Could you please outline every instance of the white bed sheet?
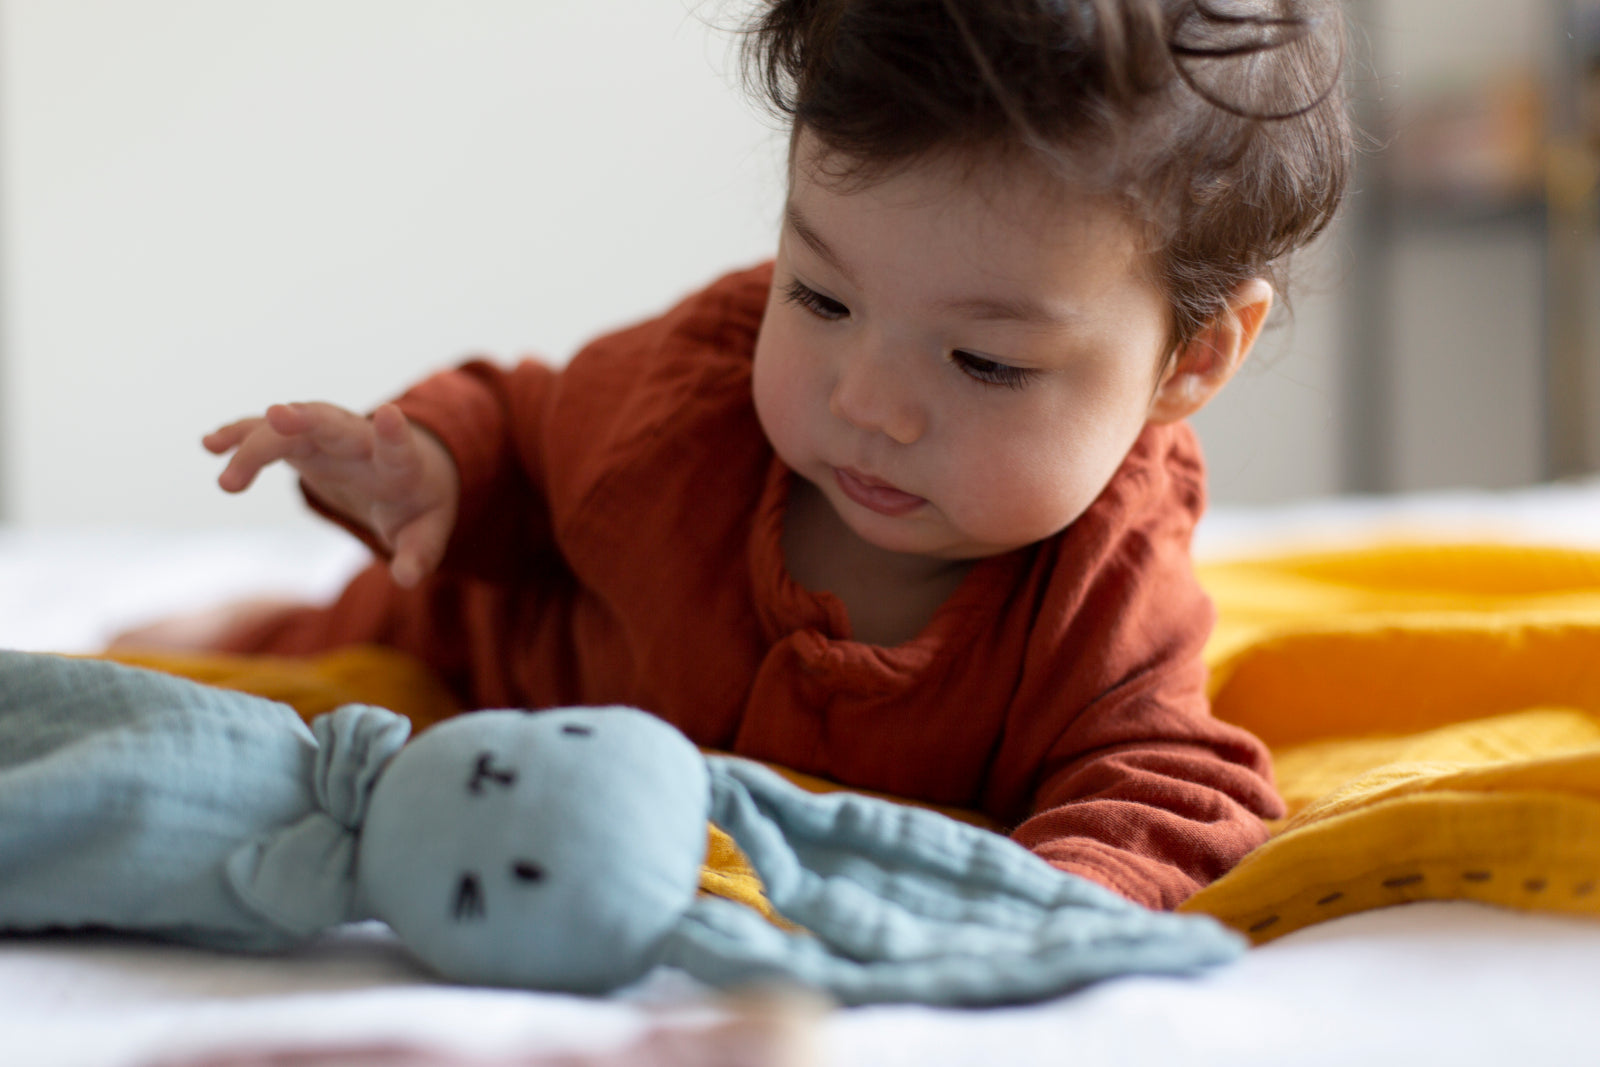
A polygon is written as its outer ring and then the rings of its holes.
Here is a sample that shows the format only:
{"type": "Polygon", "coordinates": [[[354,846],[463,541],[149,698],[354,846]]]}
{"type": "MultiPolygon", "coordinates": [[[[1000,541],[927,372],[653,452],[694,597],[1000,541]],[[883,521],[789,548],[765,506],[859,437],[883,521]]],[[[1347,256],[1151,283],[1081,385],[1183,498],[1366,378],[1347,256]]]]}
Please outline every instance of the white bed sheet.
{"type": "MultiPolygon", "coordinates": [[[[1193,979],[1125,979],[1034,1007],[979,1011],[884,1007],[827,1012],[811,1021],[811,1062],[845,1065],[1035,1064],[1208,1065],[1393,1063],[1458,1065],[1600,1060],[1590,1021],[1600,1001],[1600,922],[1435,902],[1366,913],[1302,930],[1254,951],[1236,965],[1193,979]]],[[[413,965],[385,929],[371,924],[344,929],[285,957],[249,958],[104,937],[46,937],[0,940],[0,1065],[114,1067],[185,1063],[239,1050],[300,1052],[399,1044],[469,1057],[523,1057],[617,1049],[659,1026],[696,1032],[727,1017],[727,1005],[672,974],[659,974],[616,997],[601,1000],[441,985],[413,965]]],[[[173,534],[144,530],[0,530],[0,647],[93,651],[115,630],[155,616],[253,592],[325,597],[361,562],[362,552],[341,534],[309,525],[289,529],[173,534]]],[[[1600,484],[1584,484],[1496,494],[1458,493],[1390,500],[1338,500],[1275,508],[1216,510],[1196,541],[1201,556],[1235,555],[1270,547],[1344,544],[1388,535],[1600,545],[1600,484]]]]}

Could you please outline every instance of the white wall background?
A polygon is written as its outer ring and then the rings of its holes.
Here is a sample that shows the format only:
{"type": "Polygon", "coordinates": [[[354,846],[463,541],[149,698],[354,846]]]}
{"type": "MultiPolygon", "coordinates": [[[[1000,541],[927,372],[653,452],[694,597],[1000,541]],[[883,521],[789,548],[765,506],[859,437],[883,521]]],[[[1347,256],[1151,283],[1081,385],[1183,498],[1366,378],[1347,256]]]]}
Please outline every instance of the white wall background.
{"type": "Polygon", "coordinates": [[[686,0],[611,0],[604,4],[509,0],[6,0],[0,7],[0,189],[3,193],[3,485],[5,514],[19,523],[101,521],[200,524],[270,521],[299,512],[287,476],[275,477],[247,496],[229,499],[210,485],[219,465],[196,442],[212,425],[282,399],[321,397],[365,408],[430,369],[471,352],[566,354],[595,331],[649,313],[724,269],[769,255],[781,181],[780,139],[739,97],[729,39],[703,24],[728,12],[686,0]]]}
{"type": "MultiPolygon", "coordinates": [[[[197,445],[206,429],[277,400],[319,397],[366,408],[425,372],[469,353],[566,355],[596,331],[652,312],[721,271],[769,255],[781,189],[781,136],[741,97],[730,38],[707,25],[736,19],[738,0],[0,0],[0,517],[26,525],[115,522],[183,526],[303,521],[289,478],[279,471],[245,497],[226,497],[211,484],[220,464],[197,445]]],[[[1340,383],[1344,285],[1360,265],[1338,233],[1308,265],[1295,323],[1274,330],[1257,361],[1198,421],[1213,466],[1213,499],[1250,501],[1327,494],[1339,489],[1346,417],[1340,383]]],[[[1493,49],[1532,50],[1539,33],[1527,10],[1495,0],[1384,0],[1380,7],[1408,68],[1437,73],[1493,49]]],[[[1498,455],[1522,455],[1537,402],[1528,353],[1484,352],[1480,356],[1517,380],[1464,399],[1441,395],[1433,373],[1400,382],[1443,413],[1482,411],[1465,430],[1498,455]],[[1482,420],[1507,419],[1517,441],[1496,451],[1482,420]]],[[[1434,288],[1492,322],[1538,320],[1524,292],[1476,293],[1450,280],[1451,255],[1405,253],[1434,288]]],[[[1408,303],[1404,343],[1428,343],[1429,306],[1408,303]]],[[[1435,472],[1429,453],[1412,464],[1434,482],[1473,480],[1458,468],[1435,472]]],[[[1436,452],[1453,454],[1423,419],[1407,431],[1436,452]]],[[[1492,475],[1499,482],[1533,476],[1521,461],[1492,475]]],[[[1494,253],[1477,278],[1495,286],[1494,253]]]]}

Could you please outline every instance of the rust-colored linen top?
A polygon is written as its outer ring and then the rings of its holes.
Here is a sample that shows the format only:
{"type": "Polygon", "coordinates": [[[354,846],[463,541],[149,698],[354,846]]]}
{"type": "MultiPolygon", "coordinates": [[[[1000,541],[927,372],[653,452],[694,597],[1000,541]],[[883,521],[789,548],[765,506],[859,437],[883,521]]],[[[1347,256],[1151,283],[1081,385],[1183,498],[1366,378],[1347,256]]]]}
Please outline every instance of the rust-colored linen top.
{"type": "Polygon", "coordinates": [[[780,542],[791,475],[764,440],[751,400],[751,358],[772,271],[768,265],[726,277],[660,317],[592,342],[559,372],[534,361],[507,368],[476,361],[427,379],[399,400],[403,411],[446,443],[463,481],[459,522],[440,573],[410,593],[393,587],[380,565],[358,576],[335,605],[286,616],[247,644],[252,651],[309,652],[360,640],[393,644],[433,664],[471,707],[633,704],[671,721],[696,742],[852,785],[988,814],[1045,859],[1151,906],[1172,908],[1266,838],[1260,817],[1280,814],[1265,749],[1250,735],[1209,716],[1201,654],[1214,614],[1192,572],[1188,544],[1203,503],[1202,467],[1187,426],[1148,427],[1096,503],[1064,532],[1041,543],[979,562],[916,638],[893,648],[855,642],[840,601],[802,588],[786,573],[780,542]]]}

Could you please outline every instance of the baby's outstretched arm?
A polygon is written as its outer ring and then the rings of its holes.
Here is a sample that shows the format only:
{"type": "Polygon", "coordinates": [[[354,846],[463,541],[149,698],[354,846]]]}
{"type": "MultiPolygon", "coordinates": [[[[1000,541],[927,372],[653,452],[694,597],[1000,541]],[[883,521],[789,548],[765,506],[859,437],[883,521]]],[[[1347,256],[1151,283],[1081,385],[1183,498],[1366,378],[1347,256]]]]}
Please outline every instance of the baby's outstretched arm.
{"type": "Polygon", "coordinates": [[[227,424],[203,438],[204,447],[218,455],[233,453],[217,482],[228,493],[247,490],[263,467],[282,460],[298,472],[307,490],[329,508],[370,531],[391,553],[390,571],[396,583],[410,588],[439,565],[455,523],[460,491],[456,464],[442,444],[389,403],[378,408],[369,418],[328,403],[301,403],[270,406],[264,414],[227,424]]]}

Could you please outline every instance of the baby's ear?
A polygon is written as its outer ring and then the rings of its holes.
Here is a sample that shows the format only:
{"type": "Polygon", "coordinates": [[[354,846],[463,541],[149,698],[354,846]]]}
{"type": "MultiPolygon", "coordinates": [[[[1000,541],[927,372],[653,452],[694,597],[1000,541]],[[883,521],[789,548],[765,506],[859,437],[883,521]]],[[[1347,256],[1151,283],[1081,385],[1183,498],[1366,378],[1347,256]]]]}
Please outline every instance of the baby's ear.
{"type": "Polygon", "coordinates": [[[1234,292],[1225,309],[1192,339],[1178,349],[1170,365],[1164,372],[1150,405],[1148,422],[1169,423],[1191,416],[1213,398],[1243,364],[1261,331],[1273,303],[1273,289],[1264,279],[1256,278],[1245,282],[1234,292]]]}

